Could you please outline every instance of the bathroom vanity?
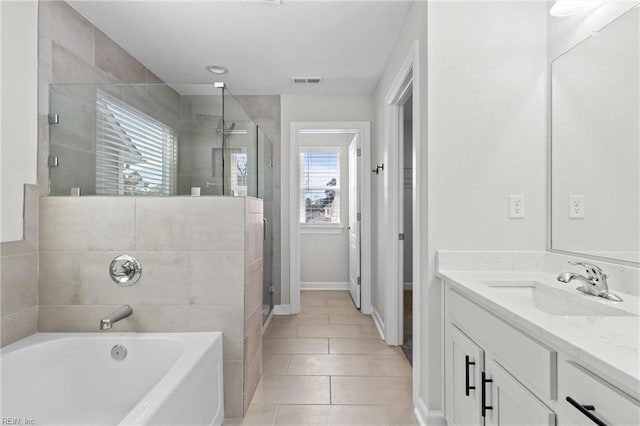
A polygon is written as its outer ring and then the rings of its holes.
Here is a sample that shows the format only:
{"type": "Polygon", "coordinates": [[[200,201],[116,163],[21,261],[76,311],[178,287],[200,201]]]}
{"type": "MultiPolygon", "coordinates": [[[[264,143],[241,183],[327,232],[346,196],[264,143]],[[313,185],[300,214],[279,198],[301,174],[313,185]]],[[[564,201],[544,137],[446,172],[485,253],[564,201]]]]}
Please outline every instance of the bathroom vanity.
{"type": "Polygon", "coordinates": [[[566,284],[556,281],[557,274],[541,271],[496,271],[444,270],[440,269],[437,275],[444,281],[444,329],[445,415],[449,425],[570,425],[579,424],[636,425],[640,423],[639,301],[637,296],[620,292],[624,302],[612,302],[577,291],[575,283],[566,284]]]}

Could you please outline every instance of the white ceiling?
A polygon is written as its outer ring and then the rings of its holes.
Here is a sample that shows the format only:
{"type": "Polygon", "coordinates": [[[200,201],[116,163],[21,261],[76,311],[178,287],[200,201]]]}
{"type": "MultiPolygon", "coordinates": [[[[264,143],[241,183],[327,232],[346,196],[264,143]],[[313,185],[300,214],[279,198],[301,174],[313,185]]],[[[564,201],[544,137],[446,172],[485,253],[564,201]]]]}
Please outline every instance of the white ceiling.
{"type": "Polygon", "coordinates": [[[207,83],[223,80],[234,94],[369,94],[373,93],[407,14],[409,1],[284,1],[279,5],[240,0],[230,1],[98,1],[70,0],[69,4],[165,81],[171,83],[207,83]],[[317,86],[295,86],[289,81],[292,76],[321,76],[325,82],[317,86]],[[230,71],[226,76],[215,76],[204,69],[213,64],[227,66],[230,71]]]}

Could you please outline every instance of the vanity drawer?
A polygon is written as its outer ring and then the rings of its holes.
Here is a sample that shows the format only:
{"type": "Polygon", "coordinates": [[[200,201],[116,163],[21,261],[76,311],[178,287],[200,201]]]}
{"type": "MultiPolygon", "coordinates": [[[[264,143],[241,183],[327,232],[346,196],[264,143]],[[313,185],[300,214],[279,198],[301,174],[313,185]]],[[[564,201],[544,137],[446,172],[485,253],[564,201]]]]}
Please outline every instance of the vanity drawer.
{"type": "Polygon", "coordinates": [[[561,363],[558,367],[558,399],[563,411],[570,417],[570,424],[592,425],[597,423],[590,419],[577,408],[567,401],[567,397],[572,398],[579,405],[591,405],[596,409],[589,412],[608,426],[621,425],[640,425],[640,403],[588,371],[570,361],[561,363]]]}
{"type": "Polygon", "coordinates": [[[450,320],[472,337],[484,349],[489,352],[520,381],[532,391],[544,399],[556,400],[556,384],[557,352],[545,345],[514,328],[499,318],[455,291],[448,287],[445,298],[446,308],[450,320]]]}

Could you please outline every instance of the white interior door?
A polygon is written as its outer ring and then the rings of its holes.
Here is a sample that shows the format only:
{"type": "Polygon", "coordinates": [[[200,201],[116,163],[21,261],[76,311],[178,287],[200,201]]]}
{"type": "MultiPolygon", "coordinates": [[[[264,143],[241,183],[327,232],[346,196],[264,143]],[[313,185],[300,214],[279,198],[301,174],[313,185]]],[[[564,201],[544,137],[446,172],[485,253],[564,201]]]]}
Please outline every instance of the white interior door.
{"type": "Polygon", "coordinates": [[[360,271],[361,267],[360,246],[360,206],[359,193],[358,189],[360,184],[361,166],[359,142],[359,138],[357,134],[349,146],[349,221],[348,225],[349,239],[349,290],[357,309],[362,305],[360,300],[361,294],[361,276],[360,271]]]}

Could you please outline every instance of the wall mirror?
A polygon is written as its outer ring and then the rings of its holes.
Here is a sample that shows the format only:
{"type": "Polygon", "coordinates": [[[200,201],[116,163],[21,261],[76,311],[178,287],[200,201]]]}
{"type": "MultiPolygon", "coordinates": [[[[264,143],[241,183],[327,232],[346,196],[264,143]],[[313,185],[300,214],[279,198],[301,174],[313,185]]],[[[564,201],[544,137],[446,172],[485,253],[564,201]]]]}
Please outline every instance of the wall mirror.
{"type": "Polygon", "coordinates": [[[551,71],[551,249],[630,263],[640,264],[640,9],[633,8],[552,62],[551,71]]]}

